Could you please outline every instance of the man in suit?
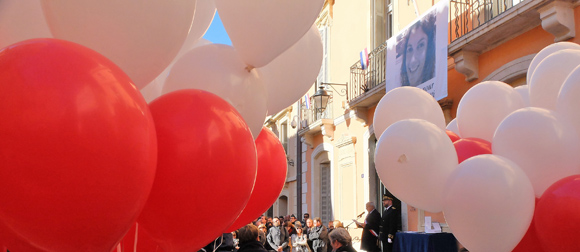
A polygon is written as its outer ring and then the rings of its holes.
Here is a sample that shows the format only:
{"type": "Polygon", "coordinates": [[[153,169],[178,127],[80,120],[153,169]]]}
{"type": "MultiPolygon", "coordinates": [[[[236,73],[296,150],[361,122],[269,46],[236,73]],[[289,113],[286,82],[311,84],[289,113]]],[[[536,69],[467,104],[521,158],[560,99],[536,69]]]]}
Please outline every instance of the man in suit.
{"type": "Polygon", "coordinates": [[[376,209],[376,205],[372,202],[368,202],[366,205],[366,209],[368,213],[363,224],[353,219],[358,227],[362,227],[363,229],[361,240],[361,250],[372,252],[376,252],[380,251],[378,240],[380,230],[381,218],[380,213],[376,209]]]}
{"type": "Polygon", "coordinates": [[[383,245],[383,252],[391,252],[393,247],[394,237],[399,227],[398,223],[400,222],[399,212],[392,204],[393,198],[389,196],[385,195],[383,198],[383,205],[385,209],[382,216],[381,233],[380,237],[383,245]]]}
{"type": "Polygon", "coordinates": [[[274,251],[279,252],[287,252],[290,250],[289,243],[289,236],[287,231],[286,228],[281,225],[280,226],[280,222],[278,218],[274,218],[273,221],[273,227],[271,227],[267,235],[267,241],[270,246],[274,251]]]}

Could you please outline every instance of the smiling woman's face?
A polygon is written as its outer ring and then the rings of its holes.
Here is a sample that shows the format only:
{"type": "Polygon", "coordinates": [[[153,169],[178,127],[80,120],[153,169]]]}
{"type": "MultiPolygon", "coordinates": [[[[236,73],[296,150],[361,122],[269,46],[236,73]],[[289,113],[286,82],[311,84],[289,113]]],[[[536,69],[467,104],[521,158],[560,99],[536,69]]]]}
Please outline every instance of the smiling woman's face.
{"type": "Polygon", "coordinates": [[[426,33],[419,26],[410,31],[408,42],[406,49],[406,68],[410,86],[416,86],[421,84],[423,71],[425,64],[426,55],[428,40],[426,33]]]}

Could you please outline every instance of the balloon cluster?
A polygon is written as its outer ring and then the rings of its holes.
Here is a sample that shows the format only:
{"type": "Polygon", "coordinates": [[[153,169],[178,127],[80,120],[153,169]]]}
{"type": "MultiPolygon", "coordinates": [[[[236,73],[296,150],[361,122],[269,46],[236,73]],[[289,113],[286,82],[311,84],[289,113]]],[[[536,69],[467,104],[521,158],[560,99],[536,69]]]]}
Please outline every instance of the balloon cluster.
{"type": "Polygon", "coordinates": [[[197,251],[223,233],[238,229],[263,213],[274,203],[283,187],[287,169],[285,150],[275,134],[262,126],[268,111],[279,111],[297,100],[310,88],[322,64],[322,44],[319,32],[313,24],[323,5],[324,0],[258,0],[251,3],[214,0],[91,1],[8,0],[0,2],[0,138],[0,249],[14,251],[164,251],[168,252],[197,251]],[[201,39],[218,9],[233,46],[211,44],[201,39]]]}
{"type": "Polygon", "coordinates": [[[504,82],[488,81],[477,84],[467,91],[459,103],[456,118],[445,127],[442,112],[437,103],[429,94],[417,88],[403,87],[389,91],[377,105],[374,121],[375,134],[380,135],[375,155],[378,175],[389,191],[406,203],[430,212],[443,212],[449,226],[459,241],[471,251],[579,251],[580,246],[575,239],[580,233],[576,226],[580,224],[578,213],[580,209],[580,120],[580,45],[568,42],[559,42],[546,47],[535,56],[528,70],[528,85],[513,88],[504,82]]]}

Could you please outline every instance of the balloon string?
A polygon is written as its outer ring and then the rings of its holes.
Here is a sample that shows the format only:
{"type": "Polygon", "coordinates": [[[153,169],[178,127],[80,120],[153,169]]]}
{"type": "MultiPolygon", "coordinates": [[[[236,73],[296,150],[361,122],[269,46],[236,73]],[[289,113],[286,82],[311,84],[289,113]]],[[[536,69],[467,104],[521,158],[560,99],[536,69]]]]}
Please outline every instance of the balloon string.
{"type": "Polygon", "coordinates": [[[223,239],[223,234],[222,234],[220,242],[220,244],[216,247],[217,238],[218,240],[220,237],[216,238],[216,240],[214,240],[214,248],[213,252],[217,252],[216,251],[219,247],[220,246],[222,245],[223,241],[224,237],[223,239]]]}
{"type": "Polygon", "coordinates": [[[246,66],[245,69],[249,72],[250,72],[254,69],[256,68],[250,65],[246,66]]]}
{"type": "Polygon", "coordinates": [[[138,235],[138,223],[136,223],[135,235],[134,242],[134,252],[137,252],[138,235]]]}

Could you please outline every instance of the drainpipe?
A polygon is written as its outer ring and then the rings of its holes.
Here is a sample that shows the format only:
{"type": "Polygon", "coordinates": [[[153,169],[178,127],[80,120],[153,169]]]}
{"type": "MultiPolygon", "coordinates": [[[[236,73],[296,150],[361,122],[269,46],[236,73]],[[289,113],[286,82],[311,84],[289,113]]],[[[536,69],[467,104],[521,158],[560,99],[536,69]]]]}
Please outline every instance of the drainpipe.
{"type": "Polygon", "coordinates": [[[296,160],[297,196],[297,219],[302,221],[302,163],[302,145],[301,138],[298,132],[302,128],[301,111],[301,98],[298,103],[298,112],[297,110],[298,118],[298,122],[296,136],[297,149],[296,156],[296,160]]]}

